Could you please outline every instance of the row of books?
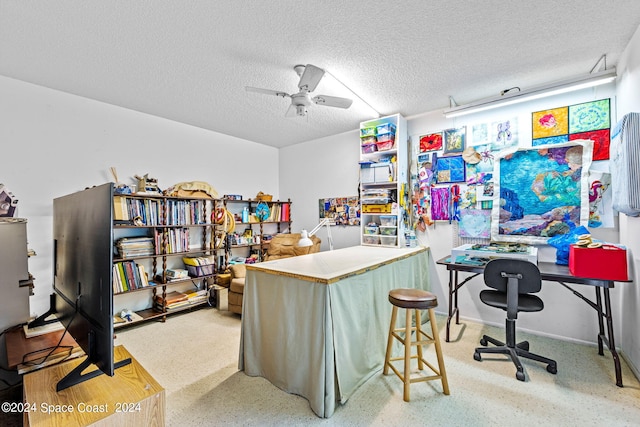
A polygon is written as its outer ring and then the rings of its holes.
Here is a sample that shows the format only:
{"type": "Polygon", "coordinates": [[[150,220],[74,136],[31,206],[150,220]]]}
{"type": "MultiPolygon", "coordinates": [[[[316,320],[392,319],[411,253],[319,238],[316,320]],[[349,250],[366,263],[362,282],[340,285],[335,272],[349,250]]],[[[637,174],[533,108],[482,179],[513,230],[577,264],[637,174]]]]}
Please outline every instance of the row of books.
{"type": "Polygon", "coordinates": [[[142,224],[150,226],[160,225],[162,215],[161,211],[162,207],[160,200],[129,198],[122,196],[114,196],[114,220],[119,221],[132,221],[136,218],[140,218],[142,224]]]}
{"type": "MultiPolygon", "coordinates": [[[[170,253],[187,252],[189,249],[189,228],[181,228],[179,229],[171,229],[167,230],[166,240],[166,253],[170,253]]],[[[163,248],[163,237],[162,233],[155,230],[154,232],[155,248],[163,248]]]]}
{"type": "Polygon", "coordinates": [[[211,208],[211,202],[204,200],[193,200],[189,201],[183,200],[167,200],[167,225],[179,225],[202,224],[210,223],[210,219],[207,213],[211,208]]]}
{"type": "Polygon", "coordinates": [[[193,225],[210,223],[210,216],[206,213],[211,211],[212,205],[211,201],[203,200],[166,200],[166,215],[164,215],[162,210],[164,206],[160,200],[149,198],[132,198],[124,196],[114,196],[114,221],[132,221],[139,217],[140,224],[148,226],[171,225],[193,225]]]}
{"type": "Polygon", "coordinates": [[[114,293],[119,293],[142,288],[149,286],[154,283],[149,281],[147,274],[143,265],[137,264],[133,261],[125,261],[114,263],[113,268],[113,289],[114,293]]]}
{"type": "Polygon", "coordinates": [[[281,222],[289,221],[289,214],[290,216],[289,207],[290,205],[287,203],[274,203],[270,205],[270,217],[266,220],[272,222],[283,221],[281,222]]]}

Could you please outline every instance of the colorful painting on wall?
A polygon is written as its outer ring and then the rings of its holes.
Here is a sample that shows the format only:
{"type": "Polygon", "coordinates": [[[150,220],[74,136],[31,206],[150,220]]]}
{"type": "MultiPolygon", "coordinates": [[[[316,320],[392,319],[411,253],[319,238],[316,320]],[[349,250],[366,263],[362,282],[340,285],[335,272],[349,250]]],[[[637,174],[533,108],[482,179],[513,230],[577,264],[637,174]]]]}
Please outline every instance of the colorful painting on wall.
{"type": "Polygon", "coordinates": [[[466,183],[469,185],[474,185],[481,184],[493,179],[494,163],[494,154],[492,153],[490,145],[474,146],[476,152],[480,155],[480,161],[474,164],[468,163],[466,165],[466,183]]]}
{"type": "Polygon", "coordinates": [[[420,136],[420,152],[436,151],[442,149],[443,144],[443,140],[442,133],[434,133],[426,135],[420,136]]]}
{"type": "Polygon", "coordinates": [[[470,137],[469,145],[473,145],[473,146],[477,145],[486,144],[489,142],[489,138],[488,123],[480,123],[472,125],[472,131],[470,137]]]}
{"type": "Polygon", "coordinates": [[[589,228],[614,228],[614,214],[612,200],[612,193],[610,189],[611,181],[611,174],[606,172],[598,171],[589,171],[589,228]]]}
{"type": "Polygon", "coordinates": [[[569,129],[568,133],[572,134],[610,128],[610,99],[601,100],[568,106],[569,120],[569,129]]]}
{"type": "Polygon", "coordinates": [[[610,137],[610,129],[603,129],[594,131],[578,133],[569,135],[569,141],[580,139],[589,139],[594,142],[592,158],[593,161],[604,160],[609,160],[609,150],[611,138],[610,137]]]}
{"type": "Polygon", "coordinates": [[[568,107],[560,107],[562,108],[557,108],[540,111],[532,113],[532,139],[548,138],[562,135],[566,135],[569,133],[568,118],[568,107]]]}
{"type": "Polygon", "coordinates": [[[444,145],[444,154],[459,153],[463,152],[465,147],[465,142],[466,128],[464,125],[463,127],[454,129],[449,129],[444,131],[443,143],[444,145]]]}
{"type": "Polygon", "coordinates": [[[609,159],[610,129],[610,98],[547,110],[532,113],[532,146],[559,144],[580,139],[590,139],[594,141],[592,157],[593,161],[609,159]]]}
{"type": "Polygon", "coordinates": [[[343,197],[319,199],[319,219],[330,218],[330,225],[349,225],[360,226],[360,202],[358,196],[352,196],[348,197],[343,197]]]}
{"type": "Polygon", "coordinates": [[[500,241],[517,241],[529,243],[544,243],[549,238],[559,234],[566,234],[570,228],[570,222],[576,225],[587,225],[589,209],[588,198],[588,175],[582,171],[587,171],[591,163],[592,141],[581,140],[563,144],[520,150],[505,155],[496,162],[496,173],[498,178],[494,184],[494,200],[492,214],[492,239],[500,241]]]}
{"type": "Polygon", "coordinates": [[[438,184],[447,183],[452,183],[465,182],[465,163],[462,156],[451,156],[447,157],[438,157],[436,161],[436,181],[438,184]]]}
{"type": "Polygon", "coordinates": [[[492,150],[499,150],[510,147],[516,146],[518,143],[518,139],[517,118],[514,117],[508,120],[505,120],[492,123],[491,128],[492,133],[491,138],[492,150]]]}
{"type": "Polygon", "coordinates": [[[431,188],[431,220],[449,220],[449,205],[450,191],[448,187],[442,187],[438,188],[431,188]]]}
{"type": "Polygon", "coordinates": [[[476,238],[490,238],[491,213],[489,210],[471,209],[463,209],[460,211],[459,234],[461,237],[476,238]]]}

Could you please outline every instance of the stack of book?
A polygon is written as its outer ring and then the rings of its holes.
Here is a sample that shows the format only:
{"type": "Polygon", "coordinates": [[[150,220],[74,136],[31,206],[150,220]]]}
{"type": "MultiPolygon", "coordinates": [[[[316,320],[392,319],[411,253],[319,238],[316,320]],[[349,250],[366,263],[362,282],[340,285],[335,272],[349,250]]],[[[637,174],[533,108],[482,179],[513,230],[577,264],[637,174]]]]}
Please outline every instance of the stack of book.
{"type": "Polygon", "coordinates": [[[189,304],[193,305],[207,300],[208,298],[209,291],[205,289],[200,289],[202,290],[192,290],[183,292],[187,295],[187,298],[189,304]]]}
{"type": "Polygon", "coordinates": [[[161,295],[156,295],[156,302],[159,306],[163,306],[167,309],[173,309],[181,307],[190,305],[187,294],[176,291],[166,293],[164,300],[161,295]]]}
{"type": "Polygon", "coordinates": [[[116,247],[121,258],[126,258],[133,257],[154,255],[155,251],[154,246],[154,237],[129,237],[127,238],[122,238],[117,241],[116,247]]]}

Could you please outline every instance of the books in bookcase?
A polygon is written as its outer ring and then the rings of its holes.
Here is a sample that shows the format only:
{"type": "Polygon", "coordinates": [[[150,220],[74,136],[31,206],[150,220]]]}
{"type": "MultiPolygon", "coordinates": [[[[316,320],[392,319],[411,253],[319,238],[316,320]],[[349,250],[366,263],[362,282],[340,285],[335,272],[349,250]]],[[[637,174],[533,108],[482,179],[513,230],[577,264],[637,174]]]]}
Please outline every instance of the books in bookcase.
{"type": "Polygon", "coordinates": [[[151,285],[148,278],[144,265],[135,263],[134,261],[124,261],[120,262],[114,263],[113,268],[113,287],[114,293],[119,293],[142,288],[147,287],[151,285]]]}

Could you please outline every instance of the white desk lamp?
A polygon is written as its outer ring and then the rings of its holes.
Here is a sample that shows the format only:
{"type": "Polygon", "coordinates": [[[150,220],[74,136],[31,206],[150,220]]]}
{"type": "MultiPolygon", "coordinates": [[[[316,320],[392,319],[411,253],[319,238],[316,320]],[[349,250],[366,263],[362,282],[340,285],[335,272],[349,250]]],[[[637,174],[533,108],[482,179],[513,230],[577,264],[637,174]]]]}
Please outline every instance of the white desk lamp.
{"type": "Polygon", "coordinates": [[[301,238],[298,243],[298,247],[308,247],[314,245],[310,237],[312,236],[324,226],[328,227],[327,228],[327,235],[329,247],[330,250],[333,250],[333,242],[331,233],[330,222],[329,218],[323,218],[320,222],[316,227],[309,232],[305,229],[301,230],[301,238]]]}

